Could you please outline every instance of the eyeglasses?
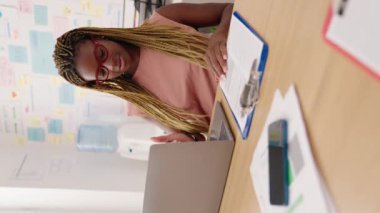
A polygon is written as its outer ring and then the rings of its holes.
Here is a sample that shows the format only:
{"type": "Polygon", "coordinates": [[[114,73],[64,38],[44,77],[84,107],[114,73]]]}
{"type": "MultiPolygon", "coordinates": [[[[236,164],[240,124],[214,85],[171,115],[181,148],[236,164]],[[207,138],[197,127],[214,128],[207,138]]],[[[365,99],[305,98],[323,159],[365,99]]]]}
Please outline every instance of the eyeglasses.
{"type": "Polygon", "coordinates": [[[101,84],[108,79],[110,71],[102,64],[107,60],[108,56],[108,52],[107,48],[103,45],[97,42],[95,39],[92,38],[90,39],[94,45],[94,52],[95,58],[98,64],[98,66],[97,70],[95,74],[96,84],[97,86],[101,84]]]}

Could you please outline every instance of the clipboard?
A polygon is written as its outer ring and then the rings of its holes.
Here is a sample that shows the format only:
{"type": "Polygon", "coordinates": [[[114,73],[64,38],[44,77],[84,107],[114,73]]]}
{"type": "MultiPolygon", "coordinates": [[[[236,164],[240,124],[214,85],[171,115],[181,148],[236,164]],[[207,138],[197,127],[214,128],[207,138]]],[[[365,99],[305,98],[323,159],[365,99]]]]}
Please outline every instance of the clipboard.
{"type": "Polygon", "coordinates": [[[243,139],[247,139],[249,132],[255,109],[255,107],[243,116],[239,115],[243,108],[240,105],[240,97],[243,91],[245,85],[249,79],[253,62],[257,59],[257,71],[259,75],[259,85],[261,85],[262,80],[268,55],[268,45],[265,41],[241,15],[236,10],[232,16],[229,31],[229,36],[227,42],[228,60],[227,58],[228,70],[225,78],[220,83],[221,88],[240,131],[243,139]]]}
{"type": "Polygon", "coordinates": [[[380,2],[375,0],[364,0],[360,1],[356,0],[338,0],[334,4],[329,6],[322,32],[324,40],[332,47],[361,67],[366,72],[378,80],[380,80],[380,26],[377,21],[380,20],[380,13],[377,12],[380,10],[380,2]]]}

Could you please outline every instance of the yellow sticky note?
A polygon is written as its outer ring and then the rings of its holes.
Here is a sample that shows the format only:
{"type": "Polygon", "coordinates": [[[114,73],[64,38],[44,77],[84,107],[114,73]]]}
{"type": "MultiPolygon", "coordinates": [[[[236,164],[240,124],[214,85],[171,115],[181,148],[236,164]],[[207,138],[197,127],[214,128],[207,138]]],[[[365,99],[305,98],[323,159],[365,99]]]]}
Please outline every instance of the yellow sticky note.
{"type": "Polygon", "coordinates": [[[64,6],[63,9],[63,14],[65,17],[69,17],[71,15],[72,11],[70,7],[68,6],[64,6]]]}
{"type": "Polygon", "coordinates": [[[73,133],[65,133],[63,136],[63,141],[66,143],[75,143],[75,134],[73,133]]]}
{"type": "Polygon", "coordinates": [[[38,117],[32,117],[29,119],[29,123],[33,126],[40,126],[41,124],[41,119],[38,117]]]}
{"type": "Polygon", "coordinates": [[[22,145],[26,144],[26,138],[23,136],[18,136],[16,139],[16,143],[20,145],[22,145]]]}

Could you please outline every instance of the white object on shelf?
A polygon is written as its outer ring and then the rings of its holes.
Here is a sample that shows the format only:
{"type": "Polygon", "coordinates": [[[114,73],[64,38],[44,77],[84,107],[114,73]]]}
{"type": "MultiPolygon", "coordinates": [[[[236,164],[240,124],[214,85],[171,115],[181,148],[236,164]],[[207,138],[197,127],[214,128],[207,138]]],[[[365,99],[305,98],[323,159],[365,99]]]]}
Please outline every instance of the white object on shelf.
{"type": "Polygon", "coordinates": [[[163,135],[167,134],[169,131],[157,123],[151,120],[135,116],[137,117],[130,117],[129,121],[120,126],[118,130],[118,137],[117,135],[119,145],[117,151],[121,156],[137,160],[142,160],[147,161],[149,156],[150,146],[157,143],[150,140],[151,137],[163,135]]]}

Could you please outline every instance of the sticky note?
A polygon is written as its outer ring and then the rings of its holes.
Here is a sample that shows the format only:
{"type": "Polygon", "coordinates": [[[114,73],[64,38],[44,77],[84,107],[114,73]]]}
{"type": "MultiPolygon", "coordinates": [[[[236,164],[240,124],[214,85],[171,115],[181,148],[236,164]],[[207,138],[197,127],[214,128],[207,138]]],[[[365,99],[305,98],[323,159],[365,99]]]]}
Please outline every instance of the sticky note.
{"type": "Polygon", "coordinates": [[[64,84],[61,85],[59,89],[59,102],[62,104],[74,104],[75,99],[74,97],[74,93],[75,89],[72,85],[64,83],[64,84]]]}
{"type": "Polygon", "coordinates": [[[43,5],[34,5],[34,21],[36,25],[47,25],[48,21],[48,15],[47,6],[43,5]]]}
{"type": "Polygon", "coordinates": [[[63,123],[61,119],[51,119],[48,123],[48,133],[51,134],[62,134],[63,130],[63,123]]]}
{"type": "Polygon", "coordinates": [[[29,127],[28,129],[27,127],[27,137],[29,141],[38,142],[44,142],[45,140],[45,130],[42,128],[33,128],[29,127]]]}
{"type": "Polygon", "coordinates": [[[82,124],[79,129],[77,141],[77,148],[81,151],[104,152],[114,152],[118,149],[117,134],[117,127],[110,125],[92,125],[82,124]]]}
{"type": "Polygon", "coordinates": [[[17,144],[22,145],[26,143],[26,138],[23,136],[17,136],[16,141],[17,144]]]}
{"type": "Polygon", "coordinates": [[[18,8],[19,12],[27,14],[32,14],[33,10],[33,0],[18,0],[18,8]]]}
{"type": "Polygon", "coordinates": [[[36,73],[46,74],[50,74],[54,75],[58,73],[57,72],[53,62],[53,57],[52,57],[54,49],[55,42],[52,33],[47,32],[43,32],[31,30],[29,33],[30,41],[31,55],[32,67],[32,71],[36,73]]]}
{"type": "Polygon", "coordinates": [[[27,53],[27,49],[25,46],[9,45],[8,48],[9,59],[11,62],[18,63],[26,63],[28,62],[27,53]]]}
{"type": "Polygon", "coordinates": [[[52,144],[57,144],[61,143],[61,135],[56,135],[57,134],[53,135],[48,135],[47,138],[47,142],[51,143],[52,144]]]}
{"type": "Polygon", "coordinates": [[[63,135],[63,139],[65,143],[74,143],[75,141],[75,134],[73,133],[66,133],[63,135]]]}

